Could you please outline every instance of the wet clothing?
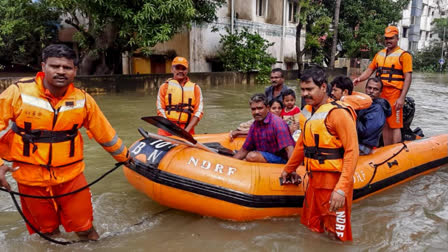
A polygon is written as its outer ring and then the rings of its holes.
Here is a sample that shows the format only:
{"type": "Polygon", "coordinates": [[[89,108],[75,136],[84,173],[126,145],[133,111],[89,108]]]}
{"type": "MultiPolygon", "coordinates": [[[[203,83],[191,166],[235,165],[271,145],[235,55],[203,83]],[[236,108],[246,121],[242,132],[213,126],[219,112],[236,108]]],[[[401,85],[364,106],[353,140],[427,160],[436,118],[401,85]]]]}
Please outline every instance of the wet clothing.
{"type": "MultiPolygon", "coordinates": [[[[157,105],[157,114],[166,118],[183,128],[187,127],[189,123],[194,116],[201,119],[203,114],[203,99],[201,89],[198,85],[190,81],[187,76],[187,80],[182,84],[179,84],[175,79],[168,79],[165,83],[160,86],[158,93],[156,105],[157,105]]],[[[159,129],[159,134],[164,135],[170,135],[169,133],[159,129]]],[[[194,135],[194,128],[192,128],[189,133],[194,135]]]]}
{"type": "MultiPolygon", "coordinates": [[[[40,232],[47,233],[53,232],[59,225],[63,225],[66,232],[79,232],[87,230],[92,227],[93,218],[93,214],[90,189],[86,189],[75,194],[64,197],[53,199],[42,199],[23,197],[20,198],[23,212],[25,216],[31,223],[34,227],[38,228],[40,232]]],[[[58,185],[52,186],[49,191],[47,187],[29,186],[18,183],[18,188],[20,193],[40,196],[46,196],[59,195],[71,192],[87,185],[87,181],[82,173],[70,181],[58,185]]],[[[27,224],[27,228],[30,234],[35,233],[27,224]]]]}
{"type": "Polygon", "coordinates": [[[358,138],[359,144],[371,148],[378,147],[379,143],[379,139],[387,117],[391,116],[391,107],[387,100],[380,98],[373,99],[372,105],[369,108],[357,111],[358,116],[357,125],[356,123],[357,128],[358,138]]]}
{"type": "Polygon", "coordinates": [[[294,142],[289,131],[288,124],[279,117],[269,112],[266,117],[263,121],[255,121],[252,125],[249,130],[248,135],[243,145],[243,148],[248,151],[263,151],[271,153],[280,157],[287,160],[288,158],[285,148],[289,146],[294,146],[294,142]]]}
{"type": "Polygon", "coordinates": [[[71,84],[63,97],[57,98],[50,96],[43,84],[44,73],[38,73],[35,78],[22,79],[18,83],[7,88],[0,96],[0,130],[7,128],[9,121],[12,120],[12,127],[1,139],[0,157],[8,159],[13,162],[15,167],[20,165],[20,169],[12,174],[18,183],[34,186],[48,186],[57,185],[69,181],[82,173],[85,167],[83,159],[83,139],[78,129],[83,126],[87,129],[88,135],[94,139],[119,162],[125,162],[128,158],[127,148],[109,123],[92,97],[71,84]]]}
{"type": "MultiPolygon", "coordinates": [[[[338,230],[336,215],[327,219],[329,206],[328,202],[331,192],[340,190],[344,192],[346,202],[345,207],[346,226],[344,227],[345,233],[343,237],[337,236],[342,240],[351,240],[350,213],[353,189],[353,176],[359,154],[355,123],[352,115],[345,109],[332,109],[323,122],[331,135],[336,136],[340,139],[344,151],[341,172],[313,172],[309,173],[309,182],[306,193],[306,197],[301,218],[301,222],[314,231],[323,232],[325,226],[330,233],[338,230]],[[315,207],[325,205],[325,207],[315,207]]],[[[304,129],[297,142],[292,155],[287,164],[285,165],[284,170],[289,173],[294,172],[305,159],[304,144],[305,135],[310,130],[304,129]]],[[[313,167],[307,167],[307,170],[313,170],[313,167]]],[[[307,122],[305,127],[309,127],[307,122]]],[[[302,112],[309,111],[304,109],[302,112]]]]}
{"type": "MultiPolygon", "coordinates": [[[[16,84],[9,87],[0,95],[0,130],[6,129],[10,120],[13,126],[0,140],[0,157],[13,161],[13,167],[20,166],[20,169],[12,174],[22,192],[30,194],[54,195],[71,191],[74,187],[78,188],[86,184],[83,174],[85,167],[83,159],[83,140],[79,130],[83,125],[86,129],[88,136],[93,138],[120,163],[128,160],[128,150],[109,123],[92,97],[88,94],[70,84],[63,97],[54,97],[43,85],[44,73],[40,72],[33,78],[20,79],[16,84]],[[84,183],[78,182],[80,178],[84,179],[84,183]]],[[[43,232],[49,232],[52,227],[60,225],[55,216],[59,215],[63,225],[69,230],[83,231],[91,227],[92,212],[91,211],[90,192],[86,190],[72,196],[76,199],[76,207],[72,206],[71,197],[63,197],[57,204],[52,201],[30,201],[21,197],[25,214],[36,221],[36,227],[41,228],[43,232]],[[51,215],[48,210],[49,205],[53,206],[51,215]]]]}
{"type": "MultiPolygon", "coordinates": [[[[347,195],[344,206],[334,212],[329,212],[331,195],[333,193],[333,189],[326,189],[308,186],[307,190],[301,219],[301,223],[306,226],[312,231],[320,233],[327,232],[334,233],[339,240],[344,241],[352,241],[351,222],[351,212],[352,200],[347,200],[353,198],[353,193],[347,195]]],[[[337,178],[336,174],[326,175],[326,179],[332,175],[337,178]]]]}
{"type": "Polygon", "coordinates": [[[403,128],[403,110],[402,108],[397,111],[395,108],[395,102],[397,101],[401,94],[404,83],[404,74],[412,72],[412,56],[407,52],[397,46],[394,50],[387,54],[387,47],[377,53],[369,66],[369,69],[376,70],[376,74],[382,81],[383,85],[383,89],[380,97],[386,99],[392,107],[392,115],[386,119],[390,128],[403,128]]]}
{"type": "Polygon", "coordinates": [[[265,96],[267,97],[268,103],[273,99],[280,100],[278,101],[283,101],[283,94],[286,90],[291,89],[284,84],[283,83],[282,89],[279,95],[278,95],[274,97],[273,92],[274,94],[274,87],[272,86],[267,87],[265,90],[265,96]]]}
{"type": "Polygon", "coordinates": [[[308,171],[331,172],[341,172],[343,160],[344,149],[340,137],[330,132],[325,124],[325,122],[332,111],[340,109],[345,110],[352,116],[352,121],[355,121],[355,114],[354,110],[346,106],[341,102],[332,101],[332,102],[321,105],[316,111],[312,111],[312,106],[308,105],[304,107],[304,111],[308,112],[310,115],[304,124],[305,125],[300,125],[303,132],[303,137],[304,153],[305,157],[304,161],[308,171]]]}

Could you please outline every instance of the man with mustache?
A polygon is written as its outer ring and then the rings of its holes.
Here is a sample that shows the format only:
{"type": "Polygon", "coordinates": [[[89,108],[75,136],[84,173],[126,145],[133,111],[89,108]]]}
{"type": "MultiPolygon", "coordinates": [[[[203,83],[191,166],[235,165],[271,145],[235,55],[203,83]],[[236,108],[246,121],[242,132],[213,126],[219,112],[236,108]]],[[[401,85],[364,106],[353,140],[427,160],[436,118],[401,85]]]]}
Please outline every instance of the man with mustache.
{"type": "Polygon", "coordinates": [[[302,212],[301,223],[314,232],[325,232],[332,237],[345,241],[352,240],[350,216],[353,193],[353,177],[358,157],[358,146],[355,122],[356,115],[352,108],[347,106],[340,102],[329,99],[327,92],[327,82],[325,72],[319,68],[311,68],[304,71],[301,77],[300,86],[303,98],[307,104],[301,112],[300,124],[302,131],[294,149],[293,154],[286,165],[281,175],[283,183],[294,183],[301,179],[295,172],[299,165],[305,164],[309,180],[302,212]]]}
{"type": "MultiPolygon", "coordinates": [[[[203,116],[203,99],[201,89],[196,83],[191,82],[187,75],[189,63],[184,57],[175,57],[172,63],[172,68],[173,78],[168,79],[165,83],[160,86],[158,93],[156,105],[157,105],[157,114],[170,120],[191,134],[195,133],[194,128],[203,116]]],[[[159,128],[158,134],[168,136],[171,134],[159,128]]]]}
{"type": "Polygon", "coordinates": [[[401,140],[401,128],[403,128],[403,107],[405,103],[405,99],[411,83],[412,77],[412,56],[407,52],[401,49],[398,45],[398,38],[399,32],[397,26],[388,26],[385,30],[384,38],[385,40],[386,48],[378,52],[369,66],[360,76],[353,81],[355,85],[362,81],[366,80],[376,69],[376,77],[379,77],[383,84],[383,89],[381,93],[381,97],[387,100],[390,104],[392,108],[392,115],[387,118],[387,122],[383,130],[383,135],[384,145],[388,145],[400,142],[401,140]]]}
{"type": "Polygon", "coordinates": [[[391,115],[391,107],[388,101],[380,97],[383,85],[380,79],[376,77],[372,78],[369,78],[366,84],[365,90],[366,94],[370,96],[373,100],[372,105],[368,108],[358,111],[357,130],[359,141],[359,145],[360,155],[365,155],[370,154],[373,148],[379,146],[379,141],[382,130],[386,122],[386,118],[391,115]]]}
{"type": "Polygon", "coordinates": [[[269,112],[269,108],[266,96],[263,94],[256,94],[251,97],[249,103],[254,120],[254,122],[250,128],[246,139],[242,147],[234,156],[234,158],[241,159],[245,159],[250,162],[275,163],[286,163],[292,153],[294,147],[294,143],[287,124],[283,119],[269,112]]]}
{"type": "MultiPolygon", "coordinates": [[[[42,55],[42,72],[37,73],[36,77],[22,79],[9,87],[0,95],[0,130],[6,129],[10,120],[11,128],[0,140],[0,185],[10,190],[10,186],[5,177],[7,171],[13,172],[12,176],[17,182],[19,193],[40,196],[49,196],[65,194],[76,190],[87,185],[83,172],[85,168],[85,164],[83,160],[83,141],[79,128],[86,127],[88,137],[93,137],[117,161],[132,165],[128,150],[99,108],[94,99],[87,93],[75,87],[73,83],[77,69],[77,59],[74,51],[66,45],[54,44],[44,48],[42,55]],[[5,165],[2,159],[12,161],[12,168],[5,165]]],[[[99,236],[92,224],[93,220],[93,214],[90,189],[85,189],[75,194],[53,199],[44,199],[24,197],[20,196],[23,213],[30,223],[42,233],[52,235],[60,233],[58,226],[62,224],[67,232],[75,232],[83,240],[97,240],[99,236]]],[[[27,223],[30,234],[35,232],[27,223]]]]}
{"type": "Polygon", "coordinates": [[[283,70],[279,68],[275,68],[271,71],[270,78],[271,82],[271,86],[267,87],[265,90],[265,96],[267,97],[268,103],[272,100],[275,99],[282,101],[283,101],[283,94],[286,90],[290,89],[285,85],[284,86],[284,81],[283,70]]]}

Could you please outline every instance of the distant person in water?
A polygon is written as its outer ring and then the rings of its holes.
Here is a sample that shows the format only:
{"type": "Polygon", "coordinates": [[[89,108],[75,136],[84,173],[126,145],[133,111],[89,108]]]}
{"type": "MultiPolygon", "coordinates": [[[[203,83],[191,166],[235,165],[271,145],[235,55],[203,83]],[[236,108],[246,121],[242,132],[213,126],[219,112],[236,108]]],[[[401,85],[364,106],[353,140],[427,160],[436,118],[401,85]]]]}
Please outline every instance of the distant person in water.
{"type": "Polygon", "coordinates": [[[294,142],[289,131],[288,124],[279,117],[269,112],[269,107],[266,96],[263,94],[255,94],[249,101],[250,108],[255,121],[251,126],[244,144],[242,148],[234,155],[234,158],[241,159],[245,159],[250,162],[275,163],[285,163],[291,155],[294,148],[294,142]]]}
{"type": "MultiPolygon", "coordinates": [[[[160,86],[158,93],[156,105],[157,105],[157,114],[168,119],[182,128],[191,134],[194,134],[194,128],[203,116],[203,99],[201,89],[196,83],[191,82],[187,74],[189,65],[187,60],[182,57],[176,57],[172,62],[172,66],[171,70],[173,74],[173,78],[168,79],[165,83],[160,86]]],[[[168,136],[171,134],[159,128],[158,134],[168,136]]]]}
{"type": "Polygon", "coordinates": [[[270,78],[271,82],[271,86],[267,87],[265,90],[265,95],[267,98],[268,102],[269,102],[274,99],[278,100],[283,101],[283,95],[285,91],[289,89],[284,83],[284,77],[283,70],[279,68],[275,68],[271,71],[270,78]]]}

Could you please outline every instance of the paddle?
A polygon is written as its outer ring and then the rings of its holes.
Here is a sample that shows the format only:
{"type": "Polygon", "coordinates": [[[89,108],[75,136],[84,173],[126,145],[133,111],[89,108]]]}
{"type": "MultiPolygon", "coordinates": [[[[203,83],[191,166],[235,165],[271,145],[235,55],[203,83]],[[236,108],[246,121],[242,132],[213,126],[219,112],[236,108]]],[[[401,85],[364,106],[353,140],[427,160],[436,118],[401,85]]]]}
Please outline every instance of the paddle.
{"type": "Polygon", "coordinates": [[[142,117],[141,119],[151,124],[168,132],[173,135],[177,136],[186,140],[191,143],[197,147],[210,152],[216,152],[194,139],[194,137],[189,133],[174,123],[167,119],[163,117],[159,116],[150,116],[148,117],[142,117]]]}
{"type": "Polygon", "coordinates": [[[180,145],[186,145],[192,147],[196,146],[192,144],[191,143],[169,137],[156,134],[152,133],[146,131],[141,128],[138,128],[139,133],[145,138],[153,138],[161,140],[167,142],[169,142],[180,145]]]}

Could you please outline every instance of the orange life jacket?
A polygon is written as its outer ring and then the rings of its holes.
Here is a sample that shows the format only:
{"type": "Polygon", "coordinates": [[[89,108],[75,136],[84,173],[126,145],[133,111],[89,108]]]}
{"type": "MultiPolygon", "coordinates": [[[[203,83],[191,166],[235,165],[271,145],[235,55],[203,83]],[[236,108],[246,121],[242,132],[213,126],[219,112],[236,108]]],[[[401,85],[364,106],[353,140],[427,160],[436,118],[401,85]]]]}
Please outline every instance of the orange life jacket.
{"type": "Polygon", "coordinates": [[[165,110],[165,114],[168,119],[175,122],[179,124],[188,124],[193,116],[194,110],[194,105],[196,104],[195,89],[196,84],[190,81],[187,81],[184,86],[180,85],[177,81],[173,79],[169,79],[167,82],[168,86],[166,95],[165,96],[165,104],[167,104],[165,110]]]}
{"type": "Polygon", "coordinates": [[[305,157],[304,161],[308,171],[342,172],[342,168],[344,151],[341,140],[329,132],[325,124],[328,114],[334,109],[346,109],[355,119],[355,113],[352,108],[348,107],[340,102],[332,101],[321,106],[312,114],[312,105],[306,105],[302,111],[302,119],[300,120],[302,131],[305,157]]]}
{"type": "Polygon", "coordinates": [[[403,53],[408,53],[400,48],[391,53],[387,56],[387,49],[385,48],[377,53],[376,58],[377,65],[376,68],[376,76],[380,78],[385,86],[392,86],[396,88],[401,90],[403,88],[404,80],[403,66],[400,62],[400,58],[403,53]]]}
{"type": "Polygon", "coordinates": [[[13,122],[10,130],[16,134],[10,133],[8,158],[15,162],[44,166],[48,168],[54,167],[54,168],[67,166],[83,161],[83,141],[79,130],[82,126],[87,113],[86,110],[86,95],[83,91],[76,89],[61,100],[61,106],[55,109],[50,103],[42,94],[33,78],[28,80],[22,80],[16,83],[19,89],[22,102],[20,111],[13,122]]]}

